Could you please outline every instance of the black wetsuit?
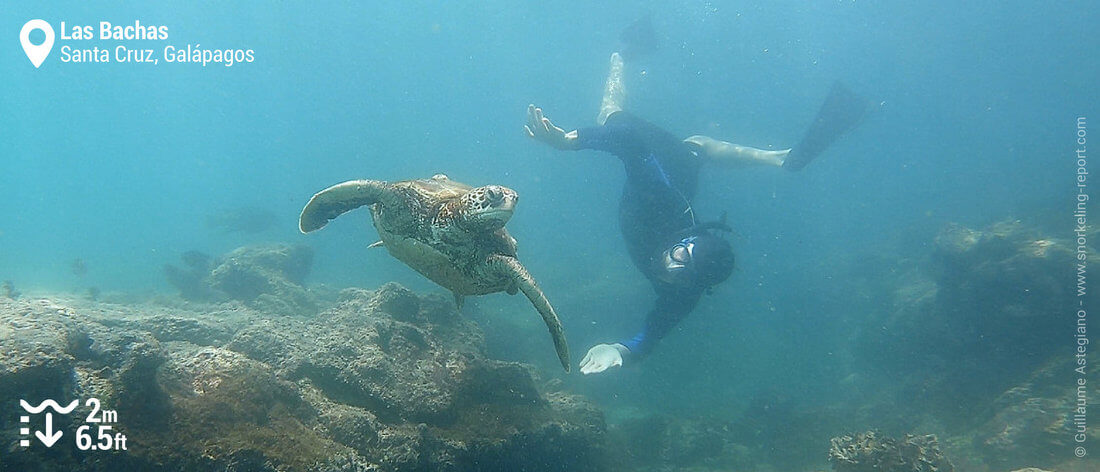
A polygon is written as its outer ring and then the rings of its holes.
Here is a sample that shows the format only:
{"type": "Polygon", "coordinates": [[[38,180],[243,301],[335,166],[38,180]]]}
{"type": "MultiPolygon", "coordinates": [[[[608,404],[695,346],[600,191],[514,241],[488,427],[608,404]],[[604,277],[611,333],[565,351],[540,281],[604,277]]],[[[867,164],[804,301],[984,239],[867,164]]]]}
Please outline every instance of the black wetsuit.
{"type": "Polygon", "coordinates": [[[658,276],[663,269],[658,259],[664,251],[679,240],[678,234],[695,224],[691,203],[696,193],[701,162],[692,146],[666,131],[626,112],[619,111],[611,115],[603,126],[579,129],[577,137],[580,148],[604,151],[616,155],[624,164],[627,179],[621,196],[619,219],[621,230],[634,263],[651,282],[657,294],[656,304],[646,316],[645,325],[638,334],[622,343],[637,355],[646,355],[678,323],[692,311],[706,287],[701,286],[680,288],[663,281],[658,276]]]}

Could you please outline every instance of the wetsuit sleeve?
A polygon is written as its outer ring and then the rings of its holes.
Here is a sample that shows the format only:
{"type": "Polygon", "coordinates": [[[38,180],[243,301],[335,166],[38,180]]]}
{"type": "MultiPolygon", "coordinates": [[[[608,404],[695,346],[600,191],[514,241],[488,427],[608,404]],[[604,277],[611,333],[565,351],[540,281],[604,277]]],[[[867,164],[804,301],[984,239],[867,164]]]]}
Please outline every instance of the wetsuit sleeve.
{"type": "Polygon", "coordinates": [[[701,292],[670,291],[660,291],[654,307],[647,315],[643,329],[632,338],[621,343],[629,349],[634,356],[644,356],[650,353],[659,341],[664,337],[693,310],[701,295],[701,292]]]}
{"type": "Polygon", "coordinates": [[[670,133],[655,125],[624,111],[620,111],[611,115],[603,126],[577,129],[578,148],[604,151],[615,155],[625,160],[630,159],[645,158],[652,154],[673,155],[684,150],[682,141],[670,133]]]}
{"type": "Polygon", "coordinates": [[[602,126],[578,129],[577,134],[578,149],[596,150],[610,153],[621,158],[633,157],[641,152],[641,143],[632,127],[627,125],[610,123],[602,126]]]}

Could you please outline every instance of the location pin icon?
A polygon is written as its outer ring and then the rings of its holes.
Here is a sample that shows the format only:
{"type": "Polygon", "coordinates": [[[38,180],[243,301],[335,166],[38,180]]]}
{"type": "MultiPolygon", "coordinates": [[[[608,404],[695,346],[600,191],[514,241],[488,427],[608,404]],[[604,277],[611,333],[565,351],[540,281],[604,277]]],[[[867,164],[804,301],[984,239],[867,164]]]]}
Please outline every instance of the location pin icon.
{"type": "Polygon", "coordinates": [[[38,68],[50,53],[55,39],[55,34],[51,26],[46,21],[39,19],[35,19],[27,22],[22,28],[20,35],[20,39],[23,49],[34,66],[38,68]],[[42,44],[38,45],[32,44],[29,37],[31,32],[36,29],[41,29],[45,34],[45,39],[42,44]]]}

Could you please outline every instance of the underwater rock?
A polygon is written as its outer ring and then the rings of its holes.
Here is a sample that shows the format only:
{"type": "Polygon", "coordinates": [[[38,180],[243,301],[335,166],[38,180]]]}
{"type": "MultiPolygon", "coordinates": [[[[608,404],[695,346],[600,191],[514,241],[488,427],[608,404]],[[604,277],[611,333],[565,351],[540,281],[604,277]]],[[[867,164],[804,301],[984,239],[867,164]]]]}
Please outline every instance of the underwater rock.
{"type": "Polygon", "coordinates": [[[169,397],[157,381],[156,373],[169,357],[157,341],[134,343],[128,346],[128,350],[114,376],[114,395],[110,398],[112,404],[127,405],[126,413],[130,416],[131,424],[143,424],[164,425],[171,412],[169,397]]]}
{"type": "Polygon", "coordinates": [[[374,294],[368,306],[369,311],[381,311],[388,314],[399,321],[416,321],[415,318],[420,312],[419,299],[413,292],[395,283],[388,283],[380,288],[378,292],[374,294]]]}
{"type": "MultiPolygon", "coordinates": [[[[252,272],[262,273],[265,278],[280,278],[294,284],[300,285],[311,269],[313,257],[313,252],[310,247],[303,245],[272,244],[268,245],[247,246],[239,248],[227,254],[221,258],[214,268],[212,275],[217,273],[219,268],[226,267],[245,268],[252,272]]],[[[249,288],[247,283],[242,284],[239,288],[234,287],[236,283],[231,279],[220,282],[227,285],[223,290],[238,299],[249,297],[249,288]]],[[[217,287],[219,283],[216,279],[213,284],[217,287]]]]}
{"type": "Polygon", "coordinates": [[[248,302],[255,300],[262,295],[267,294],[286,299],[295,303],[306,297],[300,284],[308,273],[312,263],[313,252],[308,246],[277,244],[261,246],[248,246],[237,249],[222,257],[210,272],[209,283],[211,287],[225,294],[232,299],[248,302]]]}
{"type": "Polygon", "coordinates": [[[7,411],[15,411],[20,408],[17,399],[40,397],[45,398],[60,397],[69,393],[73,387],[71,379],[75,359],[71,351],[79,350],[84,343],[77,340],[82,334],[66,316],[57,314],[58,308],[48,303],[0,299],[0,346],[0,406],[7,411]]]}
{"type": "MultiPolygon", "coordinates": [[[[458,398],[470,370],[477,368],[489,369],[481,353],[481,335],[475,324],[456,316],[420,315],[406,311],[411,307],[420,307],[419,298],[398,284],[388,284],[376,291],[346,291],[344,301],[311,321],[297,326],[291,331],[261,326],[243,329],[228,346],[284,368],[290,378],[308,378],[327,395],[352,405],[370,409],[384,419],[407,418],[418,421],[437,422],[454,421],[458,398]],[[402,316],[422,322],[399,321],[383,308],[397,311],[402,316]],[[430,317],[449,319],[450,325],[439,325],[425,321],[430,317]]],[[[492,369],[476,372],[487,376],[492,369]]]]}
{"type": "MultiPolygon", "coordinates": [[[[1019,221],[1010,220],[977,230],[954,224],[946,225],[935,238],[934,248],[923,267],[926,277],[911,281],[894,292],[892,313],[869,319],[857,338],[856,361],[899,389],[911,412],[932,413],[950,427],[973,428],[988,420],[993,411],[983,407],[1056,356],[1060,356],[1067,340],[1066,324],[1051,322],[1052,317],[1074,317],[1080,302],[1087,306],[1095,300],[1092,294],[1077,298],[1074,274],[1079,249],[1068,241],[1048,237],[1019,221]]],[[[1084,248],[1083,257],[1094,258],[1092,248],[1084,248]]]]}
{"type": "MultiPolygon", "coordinates": [[[[1037,371],[1028,380],[1005,391],[991,405],[994,412],[991,418],[975,430],[973,437],[973,446],[976,452],[986,463],[1005,469],[1022,465],[1035,465],[1052,470],[1074,470],[1066,463],[1082,461],[1065,453],[1080,445],[1090,451],[1100,448],[1100,428],[1086,421],[1084,416],[1074,416],[1089,410],[1088,400],[1100,397],[1100,389],[1090,383],[1077,390],[1079,373],[1072,370],[1077,366],[1072,358],[1054,360],[1037,371]]],[[[1090,366],[1085,370],[1084,377],[1093,378],[1100,374],[1100,367],[1090,366]]]]}
{"type": "MultiPolygon", "coordinates": [[[[754,466],[753,460],[760,458],[743,445],[737,443],[729,421],[715,418],[673,416],[658,414],[644,414],[623,419],[612,427],[609,436],[623,455],[618,461],[622,467],[618,470],[660,471],[683,470],[705,471],[752,470],[754,466]]],[[[783,467],[776,467],[777,470],[788,470],[783,467]]]]}
{"type": "Polygon", "coordinates": [[[203,346],[222,345],[234,335],[233,327],[213,320],[188,317],[169,314],[155,313],[139,319],[105,320],[104,324],[108,326],[123,326],[132,330],[138,330],[149,333],[157,340],[162,342],[179,341],[184,341],[203,346]]]}
{"type": "Polygon", "coordinates": [[[530,369],[522,364],[500,361],[488,360],[472,365],[465,374],[466,381],[462,383],[459,396],[459,402],[465,404],[491,404],[507,406],[523,406],[540,407],[545,406],[546,401],[537,390],[530,369]],[[500,389],[499,385],[508,385],[509,389],[500,389]]]}
{"type": "Polygon", "coordinates": [[[317,413],[303,398],[300,389],[291,382],[276,376],[270,366],[250,359],[238,353],[217,347],[199,347],[181,343],[170,347],[168,359],[159,372],[158,381],[172,398],[172,422],[163,427],[142,431],[142,443],[157,454],[147,459],[160,459],[164,456],[177,457],[179,462],[184,463],[202,458],[214,465],[238,463],[243,453],[259,464],[279,464],[292,470],[303,470],[323,460],[330,453],[350,451],[310,427],[317,413]]]}
{"type": "Polygon", "coordinates": [[[180,258],[187,268],[196,271],[204,273],[209,271],[212,266],[212,261],[210,256],[197,250],[190,250],[183,253],[180,258]]]}
{"type": "Polygon", "coordinates": [[[1068,241],[1045,237],[1036,230],[1015,220],[997,223],[979,232],[953,223],[945,227],[936,238],[930,268],[940,290],[941,305],[984,321],[1002,321],[1025,322],[1027,318],[1045,319],[1052,308],[1071,308],[1075,299],[1073,272],[1076,260],[1075,247],[1068,241]]]}
{"type": "MultiPolygon", "coordinates": [[[[543,394],[529,366],[484,358],[483,337],[475,324],[458,313],[446,296],[419,296],[398,285],[391,283],[377,290],[348,290],[340,303],[313,318],[260,312],[237,304],[172,306],[99,303],[77,296],[60,301],[0,299],[0,406],[17,412],[20,397],[36,403],[48,397],[61,402],[96,397],[119,415],[113,430],[129,436],[127,452],[97,451],[93,462],[69,440],[48,449],[39,445],[3,458],[0,470],[267,470],[354,471],[495,470],[605,471],[605,427],[601,411],[581,397],[560,392],[543,394]]],[[[0,415],[0,444],[18,444],[16,415],[0,415]]],[[[91,409],[82,407],[54,424],[70,435],[91,409]]]]}
{"type": "Polygon", "coordinates": [[[563,471],[578,471],[603,470],[595,465],[601,461],[598,452],[586,431],[574,425],[554,422],[546,422],[527,430],[518,431],[502,440],[496,441],[478,439],[471,442],[468,454],[476,459],[468,462],[469,465],[453,470],[470,470],[471,466],[481,470],[515,471],[520,470],[563,471]]]}
{"type": "Polygon", "coordinates": [[[185,269],[167,263],[164,268],[169,282],[179,290],[182,298],[197,302],[240,301],[260,311],[272,313],[308,315],[318,312],[317,300],[301,285],[311,269],[313,250],[307,246],[279,244],[241,247],[215,260],[197,251],[189,251],[181,256],[185,269]]]}
{"type": "Polygon", "coordinates": [[[999,410],[991,420],[981,428],[976,439],[976,447],[990,463],[1001,465],[1017,464],[1021,462],[1042,463],[1051,464],[1062,451],[1071,449],[1069,444],[1073,436],[1065,419],[1066,406],[1064,401],[1042,398],[1026,398],[999,410]]]}
{"type": "Polygon", "coordinates": [[[0,285],[0,298],[4,298],[15,299],[20,297],[21,293],[15,289],[13,281],[8,280],[4,280],[0,285]]]}
{"type": "Polygon", "coordinates": [[[212,263],[209,256],[197,251],[188,251],[181,255],[181,259],[185,267],[181,268],[171,264],[165,264],[163,268],[168,282],[178,290],[182,298],[189,301],[202,302],[216,301],[220,296],[209,286],[206,280],[212,267],[212,263]]]}
{"type": "MultiPolygon", "coordinates": [[[[127,404],[121,415],[131,415],[125,424],[114,425],[114,431],[128,433],[130,426],[147,417],[142,411],[159,404],[154,373],[163,359],[156,340],[144,333],[110,328],[100,323],[95,315],[120,316],[116,311],[91,312],[79,307],[92,302],[79,298],[63,302],[41,299],[0,302],[0,407],[10,412],[23,411],[19,399],[34,405],[51,398],[63,405],[73,400],[81,400],[74,413],[55,416],[53,427],[69,436],[49,449],[39,446],[5,455],[0,464],[2,470],[81,470],[84,452],[77,450],[74,441],[68,439],[91,411],[85,400],[97,397],[105,406],[127,404]]],[[[19,443],[17,415],[0,415],[0,443],[10,445],[19,443]]],[[[99,470],[124,470],[112,466],[120,455],[104,452],[94,461],[107,468],[99,470]]],[[[42,415],[32,415],[31,427],[37,431],[44,428],[42,415]]]]}
{"type": "Polygon", "coordinates": [[[934,435],[915,436],[906,434],[901,440],[881,436],[874,431],[862,433],[832,438],[828,458],[836,472],[954,472],[954,467],[940,451],[937,439],[934,435]]]}
{"type": "MultiPolygon", "coordinates": [[[[387,426],[381,423],[373,413],[366,409],[324,400],[324,406],[320,408],[318,420],[329,432],[334,440],[351,448],[362,454],[368,454],[380,447],[383,434],[390,435],[392,431],[387,431],[387,426]]],[[[314,400],[315,404],[321,400],[314,400]]],[[[318,394],[318,398],[324,397],[318,394]]]]}

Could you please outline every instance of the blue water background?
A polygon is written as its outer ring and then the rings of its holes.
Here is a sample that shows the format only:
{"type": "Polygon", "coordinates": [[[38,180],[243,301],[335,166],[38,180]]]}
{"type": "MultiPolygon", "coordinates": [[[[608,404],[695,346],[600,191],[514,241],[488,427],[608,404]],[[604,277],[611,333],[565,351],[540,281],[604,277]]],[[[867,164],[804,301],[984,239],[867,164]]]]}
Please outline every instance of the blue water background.
{"type": "MultiPolygon", "coordinates": [[[[520,242],[521,257],[561,313],[577,360],[590,345],[632,336],[653,298],[645,281],[630,265],[616,225],[616,206],[623,175],[616,158],[592,152],[560,153],[531,141],[521,131],[527,103],[540,104],[556,122],[569,129],[594,123],[610,55],[622,27],[651,11],[663,44],[658,54],[627,66],[628,109],[682,136],[701,133],[751,146],[780,149],[796,144],[834,80],[842,80],[876,105],[863,125],[798,175],[774,169],[707,170],[695,209],[706,220],[728,210],[739,269],[669,337],[644,367],[583,379],[600,402],[699,410],[734,409],[761,390],[784,389],[804,397],[831,389],[846,373],[840,360],[852,323],[874,308],[837,289],[835,266],[869,247],[899,243],[918,254],[946,221],[978,226],[1011,217],[1043,218],[1070,210],[1075,118],[1097,112],[1098,9],[1088,2],[598,2],[189,2],[169,6],[135,2],[75,2],[5,5],[0,13],[0,273],[26,292],[79,291],[92,284],[107,292],[172,293],[161,268],[191,249],[217,255],[244,244],[267,241],[307,243],[318,252],[310,284],[374,287],[393,279],[423,292],[440,290],[380,251],[365,248],[375,237],[364,211],[343,217],[318,234],[298,235],[296,217],[310,194],[351,177],[397,180],[442,173],[471,184],[499,183],[515,188],[523,198],[509,229],[520,242]],[[145,43],[160,52],[165,45],[255,49],[256,62],[232,66],[183,64],[62,64],[57,46],[40,69],[31,68],[16,38],[23,23],[33,17],[66,24],[129,23],[168,25],[169,41],[145,43]],[[223,234],[205,226],[207,214],[241,206],[262,207],[280,216],[281,226],[259,235],[223,234]],[[68,268],[74,257],[86,261],[89,273],[78,277],[68,268]]],[[[554,361],[534,311],[521,298],[496,295],[478,301],[482,319],[522,333],[535,362],[552,372],[554,361]]],[[[1069,237],[1068,218],[1048,220],[1069,237]]]]}

